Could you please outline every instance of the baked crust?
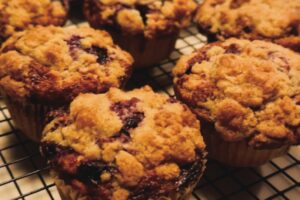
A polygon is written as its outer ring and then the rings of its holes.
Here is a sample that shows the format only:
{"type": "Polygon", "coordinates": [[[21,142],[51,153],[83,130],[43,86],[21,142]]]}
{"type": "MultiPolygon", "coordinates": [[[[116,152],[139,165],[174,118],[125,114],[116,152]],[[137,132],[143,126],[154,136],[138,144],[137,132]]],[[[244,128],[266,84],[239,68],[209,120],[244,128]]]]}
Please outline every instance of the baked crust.
{"type": "Polygon", "coordinates": [[[205,0],[198,10],[196,17],[196,21],[200,30],[210,34],[215,35],[218,39],[223,40],[230,37],[236,37],[254,40],[255,39],[273,40],[287,37],[300,35],[299,29],[300,21],[300,0],[287,1],[285,0],[205,0]]]}
{"type": "Polygon", "coordinates": [[[255,148],[274,148],[289,144],[297,144],[300,140],[300,108],[299,104],[300,96],[300,55],[290,50],[271,43],[257,40],[253,41],[234,39],[229,39],[222,42],[209,44],[189,55],[182,57],[177,64],[173,71],[174,77],[175,90],[177,97],[190,106],[200,119],[210,123],[214,126],[218,134],[226,141],[234,141],[247,140],[249,145],[255,148]]]}
{"type": "Polygon", "coordinates": [[[68,10],[68,0],[42,0],[37,1],[29,0],[0,0],[0,39],[4,39],[9,37],[15,32],[24,30],[31,26],[40,25],[46,26],[51,25],[61,26],[66,22],[68,10]]]}
{"type": "Polygon", "coordinates": [[[112,199],[133,199],[137,200],[148,199],[157,199],[174,195],[185,194],[186,189],[195,185],[203,173],[205,161],[205,146],[200,131],[200,125],[195,116],[186,106],[164,95],[154,93],[150,87],[146,87],[128,92],[124,92],[112,87],[107,94],[81,94],[71,103],[70,108],[66,111],[61,110],[56,112],[56,116],[45,128],[41,149],[43,154],[50,163],[60,179],[77,190],[83,195],[87,196],[91,199],[112,199]]]}
{"type": "Polygon", "coordinates": [[[15,34],[2,45],[0,59],[0,87],[6,94],[12,97],[17,101],[27,101],[50,105],[58,105],[70,102],[75,97],[80,93],[92,92],[99,93],[107,91],[111,87],[121,87],[126,81],[131,73],[132,58],[127,52],[123,51],[115,45],[107,32],[85,27],[72,27],[64,28],[51,26],[47,27],[38,26],[22,32],[15,34]]]}
{"type": "Polygon", "coordinates": [[[92,26],[98,28],[106,27],[109,28],[119,30],[126,34],[141,34],[148,38],[158,37],[164,35],[175,33],[180,29],[189,25],[192,18],[197,7],[197,5],[194,0],[136,0],[85,0],[84,5],[84,12],[86,17],[92,26]]]}
{"type": "Polygon", "coordinates": [[[288,37],[275,40],[275,43],[279,44],[283,46],[291,49],[297,52],[300,52],[300,28],[299,30],[299,36],[292,36],[288,37]]]}

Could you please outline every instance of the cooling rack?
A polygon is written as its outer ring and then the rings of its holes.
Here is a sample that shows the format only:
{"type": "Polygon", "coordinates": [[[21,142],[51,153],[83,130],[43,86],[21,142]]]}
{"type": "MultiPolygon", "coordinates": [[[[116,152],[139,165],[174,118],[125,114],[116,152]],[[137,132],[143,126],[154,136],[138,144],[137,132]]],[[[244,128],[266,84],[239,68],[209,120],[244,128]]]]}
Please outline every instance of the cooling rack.
{"type": "MultiPolygon", "coordinates": [[[[300,147],[293,147],[287,154],[281,157],[277,158],[262,166],[257,168],[229,168],[213,160],[209,160],[206,172],[200,183],[199,183],[190,200],[209,199],[231,199],[235,200],[266,199],[272,199],[276,200],[285,199],[300,199],[300,147]]],[[[16,129],[8,111],[2,100],[0,100],[0,200],[16,199],[29,200],[37,200],[60,199],[56,188],[48,174],[48,168],[38,152],[38,145],[23,137],[21,133],[16,129]]],[[[176,44],[176,48],[167,60],[149,70],[145,70],[135,71],[129,83],[128,89],[142,86],[147,84],[153,87],[157,91],[173,96],[171,70],[178,59],[181,55],[189,53],[202,46],[206,43],[206,38],[197,31],[196,27],[192,25],[185,30],[181,31],[180,36],[176,44]]]]}

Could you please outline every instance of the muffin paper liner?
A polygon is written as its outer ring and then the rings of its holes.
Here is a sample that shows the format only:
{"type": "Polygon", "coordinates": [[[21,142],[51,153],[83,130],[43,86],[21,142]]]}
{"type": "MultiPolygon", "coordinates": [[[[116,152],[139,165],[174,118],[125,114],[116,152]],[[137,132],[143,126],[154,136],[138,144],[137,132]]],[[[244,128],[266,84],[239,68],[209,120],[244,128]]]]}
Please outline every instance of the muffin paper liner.
{"type": "Polygon", "coordinates": [[[230,142],[225,141],[217,135],[212,132],[204,132],[202,131],[204,138],[206,144],[208,149],[208,155],[209,157],[227,165],[235,167],[255,167],[261,165],[265,163],[271,159],[282,155],[286,153],[290,146],[286,145],[279,148],[273,149],[268,149],[258,150],[254,149],[248,145],[246,141],[230,142]]]}
{"type": "Polygon", "coordinates": [[[164,36],[151,39],[147,39],[142,35],[127,35],[111,30],[109,31],[117,45],[120,45],[123,49],[128,51],[134,58],[134,68],[141,68],[150,67],[158,63],[163,60],[168,58],[168,57],[174,49],[176,41],[178,37],[178,32],[164,36]]]}
{"type": "Polygon", "coordinates": [[[46,113],[52,109],[54,107],[39,104],[35,104],[31,103],[14,101],[13,99],[8,96],[4,94],[3,97],[9,111],[14,122],[18,129],[20,129],[23,134],[27,137],[32,140],[36,142],[40,141],[42,135],[42,131],[44,127],[44,121],[46,113]]]}

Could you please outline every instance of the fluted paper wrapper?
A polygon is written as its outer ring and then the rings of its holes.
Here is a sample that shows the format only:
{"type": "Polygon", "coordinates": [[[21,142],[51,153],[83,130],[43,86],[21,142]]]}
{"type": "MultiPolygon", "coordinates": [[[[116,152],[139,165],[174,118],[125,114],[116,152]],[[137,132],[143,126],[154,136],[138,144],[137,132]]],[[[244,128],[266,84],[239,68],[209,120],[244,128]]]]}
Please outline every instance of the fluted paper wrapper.
{"type": "Polygon", "coordinates": [[[235,167],[254,167],[259,166],[267,162],[271,159],[280,156],[284,154],[288,151],[289,147],[288,145],[283,146],[279,148],[273,149],[268,149],[260,150],[254,149],[248,145],[246,141],[230,142],[225,141],[216,134],[212,132],[205,132],[203,134],[208,150],[208,157],[216,160],[227,165],[235,167]]]}
{"type": "Polygon", "coordinates": [[[176,41],[178,37],[178,32],[160,37],[150,39],[146,38],[142,35],[128,35],[124,34],[114,31],[109,31],[113,38],[116,43],[122,48],[127,51],[133,56],[134,60],[134,68],[141,68],[150,67],[158,63],[163,60],[168,58],[172,51],[174,50],[176,41]]]}
{"type": "Polygon", "coordinates": [[[3,95],[4,99],[5,102],[13,120],[17,128],[28,138],[36,142],[40,141],[42,135],[42,131],[44,127],[44,122],[46,114],[54,107],[38,104],[34,104],[32,103],[15,101],[7,95],[3,95]]]}

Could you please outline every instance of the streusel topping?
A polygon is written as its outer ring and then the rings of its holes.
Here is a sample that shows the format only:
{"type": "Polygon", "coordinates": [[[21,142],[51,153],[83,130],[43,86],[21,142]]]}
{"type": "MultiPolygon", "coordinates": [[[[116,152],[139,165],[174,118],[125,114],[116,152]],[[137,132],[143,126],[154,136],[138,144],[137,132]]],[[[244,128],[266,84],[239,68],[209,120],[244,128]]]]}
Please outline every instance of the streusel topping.
{"type": "Polygon", "coordinates": [[[249,140],[249,145],[258,148],[276,147],[286,144],[295,144],[300,142],[300,107],[299,103],[300,87],[300,55],[292,51],[275,44],[256,40],[252,42],[246,40],[230,39],[223,42],[209,44],[189,55],[183,57],[178,63],[173,72],[175,77],[174,81],[175,85],[175,89],[178,97],[188,104],[201,119],[214,124],[216,130],[225,140],[234,141],[245,139],[249,140]]]}
{"type": "Polygon", "coordinates": [[[133,34],[143,34],[148,38],[150,38],[170,33],[176,32],[181,28],[188,26],[198,5],[193,0],[120,0],[85,0],[85,13],[92,26],[99,27],[107,26],[111,28],[117,28],[126,33],[133,34]]]}
{"type": "Polygon", "coordinates": [[[300,32],[297,33],[297,29],[300,25],[300,0],[292,0],[288,1],[284,0],[205,0],[198,12],[196,18],[200,28],[213,34],[216,34],[219,39],[222,39],[230,37],[241,37],[249,39],[274,39],[300,34],[300,32]]]}
{"type": "Polygon", "coordinates": [[[10,36],[17,31],[21,31],[31,26],[38,25],[45,25],[43,26],[51,25],[55,25],[59,26],[64,24],[66,20],[68,11],[68,0],[0,0],[0,38],[6,38],[10,36]]]}
{"type": "Polygon", "coordinates": [[[111,187],[103,197],[105,199],[111,199],[119,191],[126,191],[128,198],[145,199],[158,197],[161,195],[179,189],[189,174],[191,169],[201,172],[205,145],[200,134],[200,126],[194,114],[184,105],[164,95],[155,93],[148,87],[127,92],[112,87],[107,94],[82,94],[72,102],[68,111],[58,113],[52,122],[46,126],[42,143],[42,151],[64,180],[69,180],[69,184],[75,186],[74,180],[83,182],[86,188],[79,191],[90,195],[99,195],[99,188],[106,189],[111,187]],[[92,177],[82,174],[81,168],[86,168],[86,174],[90,165],[100,170],[92,177]],[[90,181],[81,179],[80,175],[90,179],[96,183],[90,189],[87,185],[90,181]],[[69,178],[65,178],[62,174],[68,174],[69,178]],[[98,191],[93,194],[92,191],[98,191]],[[198,166],[194,169],[194,165],[198,166]]]}
{"type": "Polygon", "coordinates": [[[109,87],[121,87],[129,76],[131,70],[132,58],[127,52],[123,51],[115,45],[107,32],[97,30],[87,27],[72,27],[64,28],[51,26],[47,27],[40,26],[15,34],[2,45],[0,59],[0,85],[7,95],[14,96],[16,100],[25,100],[36,101],[42,103],[58,104],[68,102],[80,93],[85,92],[103,92],[107,91],[109,87]]]}

